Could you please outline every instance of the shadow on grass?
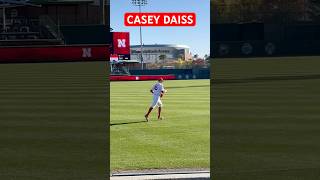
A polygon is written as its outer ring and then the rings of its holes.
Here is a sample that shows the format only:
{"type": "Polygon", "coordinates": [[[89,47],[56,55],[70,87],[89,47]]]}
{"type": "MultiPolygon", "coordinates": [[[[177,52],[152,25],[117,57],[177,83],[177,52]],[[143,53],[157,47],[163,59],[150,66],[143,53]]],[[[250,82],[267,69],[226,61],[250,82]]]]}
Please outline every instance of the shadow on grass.
{"type": "Polygon", "coordinates": [[[110,126],[124,125],[135,124],[142,123],[146,123],[146,121],[133,121],[135,122],[131,122],[117,123],[111,123],[110,126]]]}
{"type": "Polygon", "coordinates": [[[251,83],[260,82],[277,81],[282,81],[299,80],[305,80],[320,79],[320,75],[301,75],[297,76],[279,76],[261,77],[252,78],[236,79],[222,79],[212,80],[213,84],[225,84],[242,83],[251,83]]]}

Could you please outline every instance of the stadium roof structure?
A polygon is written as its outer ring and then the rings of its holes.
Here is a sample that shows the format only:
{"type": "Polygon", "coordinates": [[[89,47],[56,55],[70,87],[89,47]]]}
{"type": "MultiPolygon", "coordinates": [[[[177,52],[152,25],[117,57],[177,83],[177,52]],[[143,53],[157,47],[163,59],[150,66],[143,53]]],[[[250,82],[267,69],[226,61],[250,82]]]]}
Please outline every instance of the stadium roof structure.
{"type": "Polygon", "coordinates": [[[29,0],[0,0],[0,8],[14,7],[21,6],[36,6],[40,7],[40,5],[29,0]]]}
{"type": "Polygon", "coordinates": [[[93,0],[31,0],[31,2],[38,4],[43,4],[41,5],[50,4],[68,4],[83,3],[91,3],[95,1],[93,0]]]}
{"type": "MultiPolygon", "coordinates": [[[[143,44],[143,47],[157,47],[155,48],[163,47],[167,47],[182,48],[190,48],[190,47],[186,45],[170,44],[143,44]]],[[[132,45],[129,47],[134,48],[140,48],[140,45],[132,45]]]]}
{"type": "Polygon", "coordinates": [[[0,0],[0,8],[7,7],[27,6],[36,6],[41,7],[41,5],[50,4],[66,4],[83,3],[91,3],[95,1],[93,0],[0,0]]]}

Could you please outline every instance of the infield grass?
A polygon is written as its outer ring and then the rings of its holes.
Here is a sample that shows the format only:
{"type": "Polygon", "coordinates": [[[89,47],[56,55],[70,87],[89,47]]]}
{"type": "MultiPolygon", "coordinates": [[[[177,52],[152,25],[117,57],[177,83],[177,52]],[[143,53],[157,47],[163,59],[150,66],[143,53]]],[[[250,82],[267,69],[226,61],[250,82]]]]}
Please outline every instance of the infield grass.
{"type": "Polygon", "coordinates": [[[151,169],[162,169],[199,168],[209,168],[210,154],[209,156],[210,137],[209,139],[210,132],[209,95],[210,85],[209,80],[175,80],[171,81],[165,81],[164,85],[168,92],[163,98],[163,115],[165,119],[161,121],[156,120],[156,110],[150,116],[151,122],[145,123],[144,116],[152,100],[152,96],[150,90],[155,81],[129,82],[111,82],[111,127],[110,131],[111,135],[111,171],[151,169]]]}
{"type": "Polygon", "coordinates": [[[261,58],[239,59],[215,59],[212,64],[212,70],[214,74],[211,88],[212,128],[212,178],[220,180],[246,180],[257,179],[261,180],[278,179],[290,180],[319,179],[320,175],[320,71],[320,57],[285,57],[281,58],[261,58]]]}

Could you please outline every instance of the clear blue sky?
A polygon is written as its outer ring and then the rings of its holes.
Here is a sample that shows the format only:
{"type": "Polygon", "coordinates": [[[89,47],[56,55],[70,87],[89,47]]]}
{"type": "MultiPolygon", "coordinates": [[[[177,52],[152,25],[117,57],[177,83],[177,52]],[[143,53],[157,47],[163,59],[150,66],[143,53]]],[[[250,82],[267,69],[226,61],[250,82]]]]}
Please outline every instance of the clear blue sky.
{"type": "MultiPolygon", "coordinates": [[[[197,25],[194,27],[142,27],[143,43],[146,44],[177,44],[188,45],[193,55],[198,54],[202,57],[206,54],[210,54],[210,0],[148,0],[148,5],[143,7],[142,8],[142,12],[195,12],[197,15],[197,25]]],[[[115,32],[130,32],[130,40],[131,45],[136,45],[140,44],[139,27],[128,27],[124,26],[124,12],[139,12],[139,7],[131,5],[131,0],[111,0],[111,12],[110,16],[111,20],[111,28],[113,28],[115,32]]]]}

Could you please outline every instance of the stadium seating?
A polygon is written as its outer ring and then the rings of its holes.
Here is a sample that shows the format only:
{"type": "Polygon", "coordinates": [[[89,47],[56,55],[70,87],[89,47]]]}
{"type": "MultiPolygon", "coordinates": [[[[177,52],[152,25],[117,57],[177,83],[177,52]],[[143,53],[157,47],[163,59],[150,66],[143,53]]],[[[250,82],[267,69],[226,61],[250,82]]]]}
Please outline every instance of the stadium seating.
{"type": "Polygon", "coordinates": [[[35,45],[44,44],[64,44],[63,39],[57,31],[56,25],[52,21],[48,20],[48,17],[41,17],[37,19],[33,19],[24,17],[16,17],[12,18],[7,18],[5,23],[6,27],[4,30],[3,26],[3,22],[0,20],[0,45],[4,46],[7,45],[26,45],[31,44],[35,45]]]}

